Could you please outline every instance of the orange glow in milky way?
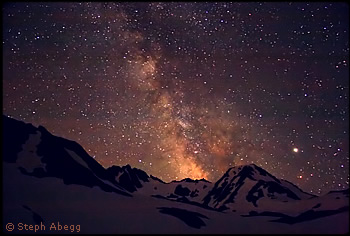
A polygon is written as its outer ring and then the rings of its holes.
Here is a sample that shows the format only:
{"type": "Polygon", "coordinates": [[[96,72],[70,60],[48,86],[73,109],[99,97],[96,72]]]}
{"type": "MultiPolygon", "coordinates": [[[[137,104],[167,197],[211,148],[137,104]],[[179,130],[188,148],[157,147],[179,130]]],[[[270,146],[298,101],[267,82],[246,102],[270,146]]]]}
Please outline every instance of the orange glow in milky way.
{"type": "Polygon", "coordinates": [[[185,140],[180,140],[176,146],[176,147],[174,151],[174,155],[176,156],[176,161],[178,165],[177,168],[179,169],[178,176],[176,176],[180,179],[186,178],[199,179],[205,178],[206,180],[208,177],[208,173],[203,170],[197,163],[198,163],[194,156],[188,154],[186,150],[187,145],[185,140]]]}
{"type": "Polygon", "coordinates": [[[177,131],[179,125],[172,120],[166,124],[168,124],[164,129],[168,131],[162,134],[164,134],[161,144],[162,147],[164,147],[165,154],[173,157],[173,161],[171,165],[170,169],[172,169],[175,174],[177,179],[191,178],[194,179],[201,179],[203,178],[208,179],[209,174],[198,164],[198,160],[192,155],[190,155],[187,149],[188,145],[188,141],[184,137],[178,136],[177,131]]]}
{"type": "Polygon", "coordinates": [[[203,170],[200,166],[195,163],[197,162],[191,159],[193,158],[186,158],[183,163],[180,167],[180,174],[179,178],[181,179],[186,178],[196,179],[200,179],[205,178],[203,179],[208,179],[208,173],[204,171],[203,170]]]}

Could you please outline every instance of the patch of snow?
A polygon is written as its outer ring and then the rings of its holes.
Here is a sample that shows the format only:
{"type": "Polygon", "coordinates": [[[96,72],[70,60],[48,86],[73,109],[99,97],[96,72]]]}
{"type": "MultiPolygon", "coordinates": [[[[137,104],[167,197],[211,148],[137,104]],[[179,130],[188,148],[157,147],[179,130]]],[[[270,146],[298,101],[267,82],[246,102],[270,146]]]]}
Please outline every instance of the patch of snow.
{"type": "Polygon", "coordinates": [[[28,172],[32,172],[36,168],[43,168],[45,171],[46,164],[42,163],[41,161],[41,157],[37,155],[37,145],[39,145],[41,141],[41,132],[37,130],[35,134],[29,134],[28,138],[22,146],[22,150],[17,154],[18,156],[16,163],[20,166],[27,170],[28,172]]]}

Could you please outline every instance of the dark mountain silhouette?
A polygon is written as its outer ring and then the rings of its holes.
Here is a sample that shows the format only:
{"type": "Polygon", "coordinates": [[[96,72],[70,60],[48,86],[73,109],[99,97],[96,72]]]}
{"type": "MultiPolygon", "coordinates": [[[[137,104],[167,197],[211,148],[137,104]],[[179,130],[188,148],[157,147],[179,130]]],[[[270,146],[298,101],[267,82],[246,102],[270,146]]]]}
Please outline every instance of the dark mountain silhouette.
{"type": "Polygon", "coordinates": [[[211,182],[205,179],[201,179],[197,180],[199,179],[194,180],[189,178],[186,178],[179,181],[177,180],[171,181],[174,183],[179,183],[184,182],[193,183],[204,182],[211,183],[211,182]]]}
{"type": "Polygon", "coordinates": [[[30,124],[26,124],[7,117],[3,115],[3,137],[5,141],[4,150],[3,148],[4,161],[12,163],[17,161],[18,156],[17,155],[21,150],[21,145],[24,144],[31,134],[32,135],[39,134],[41,140],[37,147],[37,155],[44,167],[37,167],[30,171],[20,165],[18,168],[23,174],[40,178],[47,177],[54,177],[62,179],[65,184],[78,184],[90,187],[98,186],[103,190],[107,192],[115,192],[127,196],[131,196],[116,182],[111,174],[103,168],[100,164],[87,154],[85,150],[77,143],[60,137],[55,136],[48,132],[44,127],[40,126],[36,128],[30,124]],[[67,151],[71,151],[79,157],[79,161],[75,160],[67,151]]]}
{"type": "Polygon", "coordinates": [[[22,150],[22,145],[28,138],[30,134],[35,134],[37,129],[33,126],[31,124],[27,124],[21,121],[16,120],[3,115],[3,122],[2,126],[3,130],[3,145],[4,147],[2,152],[3,156],[3,161],[11,163],[15,163],[17,159],[17,153],[22,150]]]}
{"type": "MultiPolygon", "coordinates": [[[[349,211],[348,201],[349,195],[349,190],[331,191],[327,194],[319,197],[305,192],[290,182],[277,178],[255,164],[246,165],[229,168],[219,180],[213,183],[204,179],[198,180],[186,179],[166,183],[162,180],[130,165],[104,168],[93,158],[76,142],[53,135],[42,126],[36,127],[3,115],[3,162],[6,166],[4,178],[8,187],[19,186],[15,191],[4,191],[6,210],[4,216],[10,215],[16,218],[22,210],[32,213],[33,222],[37,224],[52,216],[45,214],[46,209],[51,209],[55,212],[61,210],[55,204],[49,203],[55,199],[62,199],[57,204],[62,201],[69,204],[79,191],[84,191],[85,188],[94,190],[92,194],[100,196],[73,212],[82,217],[80,211],[96,207],[96,212],[111,195],[116,196],[115,201],[109,206],[119,206],[115,212],[122,211],[124,215],[121,220],[128,216],[144,214],[145,224],[154,220],[147,215],[154,211],[150,208],[157,209],[159,213],[173,216],[179,219],[191,228],[198,229],[206,228],[207,224],[200,218],[206,219],[210,223],[211,217],[181,208],[198,209],[213,214],[236,214],[245,219],[264,216],[274,218],[265,222],[293,225],[343,213],[349,211]],[[58,198],[49,191],[53,187],[46,182],[52,182],[52,178],[59,180],[66,186],[70,186],[56,193],[64,197],[58,198]],[[46,191],[47,201],[34,202],[35,198],[30,195],[39,191],[46,191]],[[25,189],[27,185],[33,183],[36,187],[41,179],[43,184],[39,189],[25,189]],[[34,210],[41,208],[40,215],[27,206],[35,206],[34,210]],[[149,207],[149,212],[145,213],[138,210],[149,207]],[[19,194],[24,190],[28,194],[19,194]],[[13,210],[18,205],[17,211],[13,210]]],[[[82,195],[80,201],[86,201],[89,197],[82,195]]],[[[72,206],[80,205],[74,202],[72,206]]]]}
{"type": "Polygon", "coordinates": [[[116,166],[114,166],[107,168],[107,171],[110,175],[115,177],[115,181],[121,186],[128,191],[131,192],[137,191],[137,188],[142,188],[142,183],[145,182],[149,182],[149,177],[146,172],[136,168],[131,168],[130,164],[122,167],[116,166]]]}

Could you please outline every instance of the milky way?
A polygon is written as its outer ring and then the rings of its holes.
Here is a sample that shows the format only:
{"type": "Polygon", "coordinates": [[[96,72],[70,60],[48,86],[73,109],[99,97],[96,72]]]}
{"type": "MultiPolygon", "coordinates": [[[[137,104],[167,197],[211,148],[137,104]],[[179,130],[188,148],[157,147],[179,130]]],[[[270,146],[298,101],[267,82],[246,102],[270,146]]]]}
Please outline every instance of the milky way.
{"type": "Polygon", "coordinates": [[[105,167],[130,164],[166,181],[187,178],[217,180],[229,168],[236,165],[255,163],[279,178],[287,179],[309,192],[320,194],[331,190],[348,188],[349,184],[349,115],[348,111],[349,73],[349,6],[342,3],[174,3],[57,3],[7,3],[3,5],[3,113],[14,118],[46,127],[51,133],[79,142],[87,152],[105,167]]]}

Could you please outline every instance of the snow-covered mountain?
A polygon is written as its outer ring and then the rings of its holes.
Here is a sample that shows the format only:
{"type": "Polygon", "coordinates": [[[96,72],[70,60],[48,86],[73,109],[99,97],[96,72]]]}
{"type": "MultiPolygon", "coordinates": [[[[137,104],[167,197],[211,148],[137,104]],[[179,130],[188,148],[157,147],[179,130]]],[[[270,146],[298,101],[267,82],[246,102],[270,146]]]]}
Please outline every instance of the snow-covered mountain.
{"type": "Polygon", "coordinates": [[[249,165],[232,167],[215,184],[205,180],[188,179],[166,183],[156,177],[129,165],[104,168],[77,143],[51,134],[42,126],[36,127],[3,115],[3,231],[7,233],[33,233],[33,230],[22,228],[19,224],[37,225],[46,224],[45,233],[58,233],[55,229],[49,229],[49,224],[60,222],[67,225],[67,231],[63,229],[59,232],[78,232],[77,226],[79,225],[79,232],[96,233],[302,233],[345,233],[349,231],[349,190],[333,191],[319,197],[307,193],[288,181],[278,179],[263,169],[253,164],[249,165]],[[9,222],[15,226],[13,231],[8,231],[6,227],[9,222]],[[330,223],[333,227],[327,228],[330,223]]]}
{"type": "Polygon", "coordinates": [[[204,204],[220,210],[228,209],[228,206],[240,205],[240,206],[244,205],[243,209],[250,209],[251,205],[258,208],[258,204],[262,199],[266,199],[270,202],[286,202],[312,198],[316,196],[304,192],[296,186],[287,181],[281,180],[278,179],[263,169],[253,164],[250,165],[240,166],[230,168],[215,184],[214,186],[204,198],[204,204]]]}

